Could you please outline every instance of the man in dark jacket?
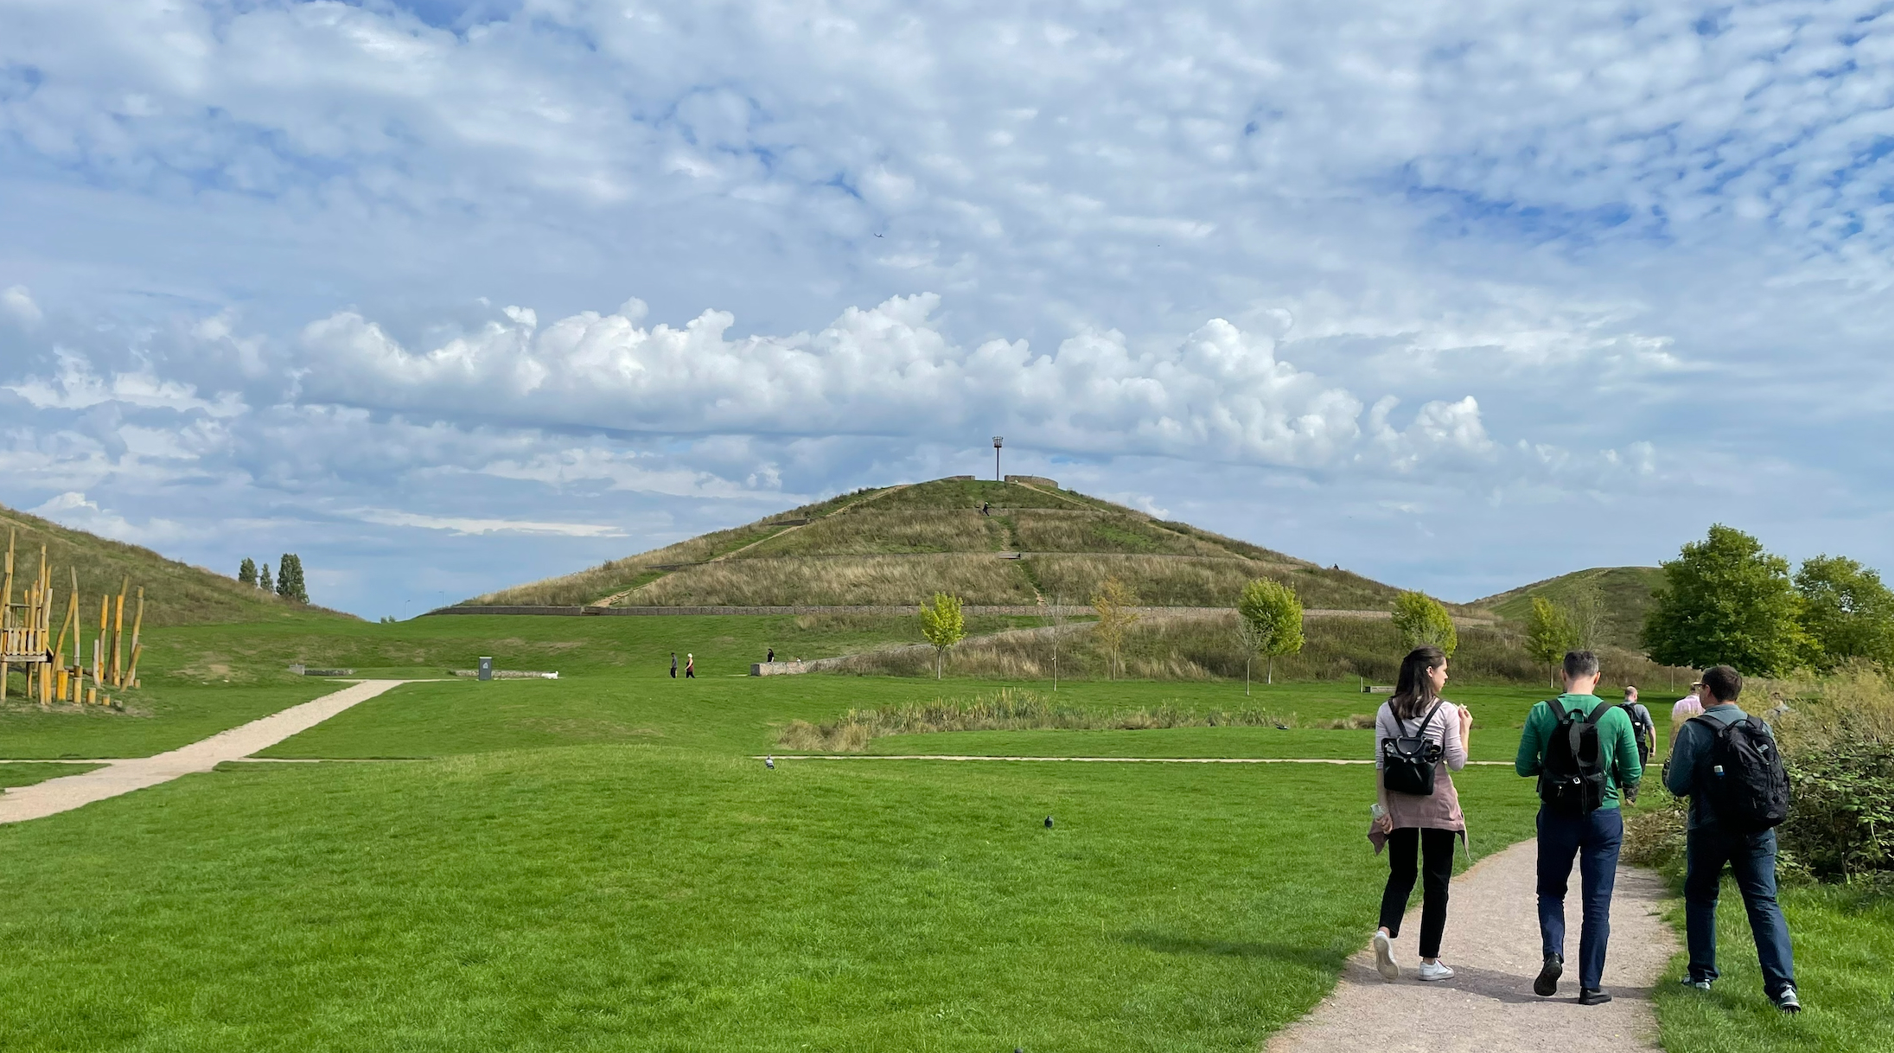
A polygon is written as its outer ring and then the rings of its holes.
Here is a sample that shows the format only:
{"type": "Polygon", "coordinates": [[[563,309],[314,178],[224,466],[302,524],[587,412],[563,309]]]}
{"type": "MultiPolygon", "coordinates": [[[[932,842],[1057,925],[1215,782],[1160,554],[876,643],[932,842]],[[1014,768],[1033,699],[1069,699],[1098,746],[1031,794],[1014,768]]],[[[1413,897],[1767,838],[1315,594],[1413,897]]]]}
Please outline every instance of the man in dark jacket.
{"type": "Polygon", "coordinates": [[[1673,794],[1690,798],[1686,843],[1685,907],[1689,966],[1684,984],[1706,992],[1719,974],[1716,968],[1716,916],[1721,875],[1727,862],[1740,889],[1760,961],[1766,993],[1784,1013],[1799,1012],[1789,932],[1777,899],[1777,844],[1774,830],[1752,833],[1720,825],[1712,789],[1717,773],[1711,754],[1720,728],[1748,716],[1736,704],[1743,678],[1730,666],[1717,666],[1703,673],[1704,714],[1686,721],[1676,737],[1663,780],[1673,794]]]}

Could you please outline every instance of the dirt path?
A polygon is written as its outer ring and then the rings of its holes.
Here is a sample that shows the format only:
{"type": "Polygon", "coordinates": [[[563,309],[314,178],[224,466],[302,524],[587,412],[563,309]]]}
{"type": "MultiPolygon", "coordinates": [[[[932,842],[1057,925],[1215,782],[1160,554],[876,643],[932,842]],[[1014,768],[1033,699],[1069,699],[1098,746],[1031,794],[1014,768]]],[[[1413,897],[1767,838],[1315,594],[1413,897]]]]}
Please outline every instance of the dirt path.
{"type": "MultiPolygon", "coordinates": [[[[1658,1049],[1650,991],[1680,943],[1659,915],[1666,888],[1654,871],[1620,867],[1611,912],[1612,928],[1603,984],[1615,997],[1607,1006],[1587,1007],[1577,1005],[1578,879],[1575,871],[1567,901],[1567,969],[1556,996],[1542,1000],[1530,991],[1541,962],[1534,889],[1536,844],[1527,840],[1486,859],[1454,879],[1442,959],[1458,972],[1453,979],[1423,984],[1414,979],[1419,906],[1407,916],[1395,946],[1404,979],[1390,984],[1379,977],[1366,948],[1347,963],[1336,991],[1309,1015],[1267,1043],[1266,1053],[1468,1053],[1503,1050],[1512,1053],[1616,1053],[1658,1049]]],[[[1372,918],[1363,918],[1363,934],[1372,932],[1372,918]]]]}
{"type": "Polygon", "coordinates": [[[0,823],[20,822],[45,817],[195,773],[208,772],[224,761],[240,760],[303,731],[407,681],[397,680],[368,680],[170,751],[145,758],[105,760],[103,769],[44,781],[0,793],[0,823]]]}

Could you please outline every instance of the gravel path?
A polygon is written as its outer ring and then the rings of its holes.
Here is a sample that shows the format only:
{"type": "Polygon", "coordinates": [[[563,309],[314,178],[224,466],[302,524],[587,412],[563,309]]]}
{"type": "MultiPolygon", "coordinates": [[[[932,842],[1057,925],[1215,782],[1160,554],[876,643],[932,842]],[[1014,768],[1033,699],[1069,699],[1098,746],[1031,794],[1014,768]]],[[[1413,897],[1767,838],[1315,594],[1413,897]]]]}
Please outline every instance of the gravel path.
{"type": "MultiPolygon", "coordinates": [[[[1404,978],[1391,984],[1377,975],[1367,948],[1348,961],[1336,991],[1310,1014],[1266,1044],[1267,1053],[1486,1053],[1617,1053],[1659,1049],[1650,992],[1680,942],[1658,914],[1667,889],[1653,871],[1621,866],[1616,880],[1609,951],[1603,981],[1615,1001],[1599,1007],[1578,1006],[1576,962],[1580,897],[1576,869],[1567,900],[1567,969],[1554,998],[1540,999],[1530,989],[1541,963],[1535,892],[1536,844],[1528,840],[1485,859],[1454,879],[1442,959],[1458,972],[1453,979],[1423,984],[1412,978],[1418,960],[1415,944],[1420,925],[1418,905],[1407,917],[1395,948],[1404,978]]],[[[1372,917],[1363,919],[1363,934],[1373,933],[1372,917]]]]}
{"type": "Polygon", "coordinates": [[[107,760],[105,768],[9,790],[0,796],[0,823],[20,822],[45,817],[195,773],[208,772],[222,762],[242,759],[299,733],[407,681],[399,680],[367,680],[333,693],[225,731],[181,748],[146,758],[107,760]]]}

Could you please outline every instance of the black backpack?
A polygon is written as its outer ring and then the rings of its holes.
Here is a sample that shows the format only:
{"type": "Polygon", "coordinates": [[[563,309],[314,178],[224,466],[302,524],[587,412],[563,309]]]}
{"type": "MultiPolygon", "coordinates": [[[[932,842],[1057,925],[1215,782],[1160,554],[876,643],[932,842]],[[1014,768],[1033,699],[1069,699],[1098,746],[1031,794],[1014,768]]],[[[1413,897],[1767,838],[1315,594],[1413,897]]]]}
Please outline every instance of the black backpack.
{"type": "Polygon", "coordinates": [[[1397,735],[1383,741],[1382,750],[1384,786],[1390,791],[1414,795],[1432,795],[1435,791],[1436,766],[1444,751],[1442,745],[1426,738],[1425,731],[1442,705],[1438,701],[1421,720],[1413,736],[1406,735],[1405,723],[1396,715],[1397,735]]]}
{"type": "Polygon", "coordinates": [[[1757,833],[1774,828],[1786,819],[1791,801],[1790,786],[1781,753],[1769,730],[1752,716],[1726,723],[1707,714],[1694,719],[1709,721],[1713,734],[1707,779],[1718,823],[1743,833],[1757,833]]]}
{"type": "Polygon", "coordinates": [[[1648,766],[1655,749],[1655,728],[1653,723],[1648,717],[1648,712],[1626,703],[1623,707],[1632,722],[1641,766],[1648,766]]]}
{"type": "Polygon", "coordinates": [[[1600,704],[1582,720],[1576,712],[1568,711],[1555,699],[1547,703],[1558,717],[1558,724],[1545,746],[1538,786],[1540,796],[1547,809],[1569,815],[1587,815],[1602,806],[1607,781],[1597,726],[1618,704],[1600,704]]]}

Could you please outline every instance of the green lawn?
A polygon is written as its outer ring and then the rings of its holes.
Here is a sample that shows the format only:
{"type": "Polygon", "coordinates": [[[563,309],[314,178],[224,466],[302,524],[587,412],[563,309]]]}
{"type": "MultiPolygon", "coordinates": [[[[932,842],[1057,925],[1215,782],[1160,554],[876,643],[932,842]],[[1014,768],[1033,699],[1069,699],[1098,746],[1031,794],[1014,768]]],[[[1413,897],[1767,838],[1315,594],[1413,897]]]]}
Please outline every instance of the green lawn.
{"type": "MultiPolygon", "coordinates": [[[[176,744],[336,687],[285,673],[291,661],[432,675],[490,653],[506,668],[558,668],[560,681],[414,683],[376,698],[268,752],[280,758],[423,758],[392,764],[237,764],[43,820],[0,827],[1,1050],[104,1050],[1250,1050],[1317,1001],[1370,930],[1385,867],[1363,838],[1373,786],[1367,768],[1305,765],[1132,765],[756,762],[788,720],[829,720],[853,708],[991,694],[998,682],[823,676],[745,678],[742,661],[773,642],[781,655],[849,648],[888,630],[873,620],[458,617],[387,626],[201,626],[155,632],[137,715],[0,711],[0,753],[16,756],[125,755],[176,744]],[[697,652],[704,677],[672,682],[662,661],[672,647],[697,652]]],[[[876,751],[1060,755],[1369,757],[1369,731],[1188,726],[1165,730],[972,732],[875,740],[876,751]]],[[[1844,904],[1793,902],[1810,1002],[1824,1008],[1799,1025],[1860,1049],[1887,1003],[1864,961],[1889,954],[1885,906],[1844,924],[1844,904]]],[[[1307,723],[1372,712],[1379,702],[1348,685],[1189,683],[1079,681],[1061,686],[1059,703],[1100,709],[1267,710],[1307,723]]],[[[1478,854],[1529,836],[1536,800],[1507,767],[1457,774],[1478,854]]],[[[1774,1035],[1742,992],[1740,945],[1731,940],[1731,973],[1701,1020],[1661,1001],[1673,1050],[1744,1049],[1695,1035],[1774,1035]]],[[[1454,685],[1478,716],[1474,756],[1507,760],[1537,689],[1454,685]]],[[[76,766],[0,765],[0,780],[70,774],[76,766]]]]}
{"type": "Polygon", "coordinates": [[[102,767],[98,765],[63,763],[15,763],[11,764],[0,764],[0,788],[26,786],[54,778],[79,774],[102,767]]]}
{"type": "MultiPolygon", "coordinates": [[[[1783,1017],[1764,996],[1754,946],[1735,884],[1727,879],[1720,898],[1718,964],[1722,976],[1707,995],[1680,986],[1685,960],[1680,956],[1658,990],[1657,1005],[1664,1046],[1671,1053],[1861,1053],[1894,1050],[1894,980],[1890,979],[1890,963],[1894,963],[1894,898],[1833,886],[1786,886],[1779,894],[1791,931],[1799,991],[1805,1010],[1793,1018],[1783,1017]]],[[[1681,900],[1671,912],[1671,922],[1682,932],[1681,900]]]]}

